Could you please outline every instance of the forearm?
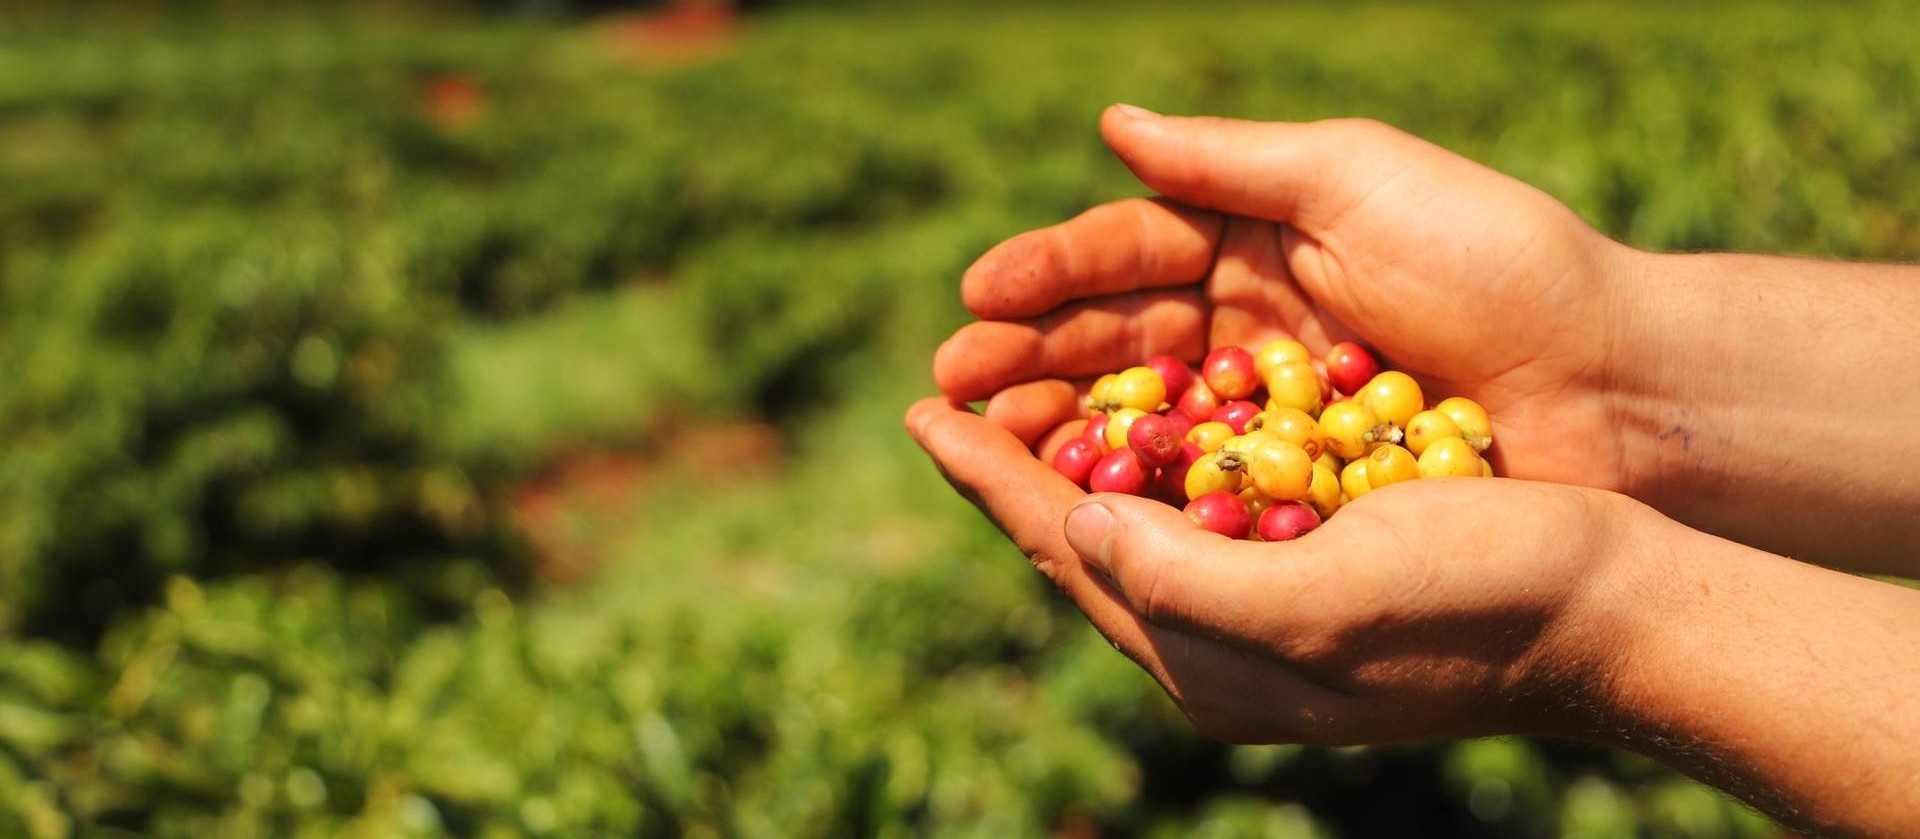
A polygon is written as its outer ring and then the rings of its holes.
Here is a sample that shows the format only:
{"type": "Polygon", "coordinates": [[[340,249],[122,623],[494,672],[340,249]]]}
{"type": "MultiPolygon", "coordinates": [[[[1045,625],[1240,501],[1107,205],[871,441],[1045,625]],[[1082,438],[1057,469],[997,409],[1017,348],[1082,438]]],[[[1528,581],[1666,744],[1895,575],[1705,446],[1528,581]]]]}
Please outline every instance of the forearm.
{"type": "Polygon", "coordinates": [[[1920,835],[1920,592],[1787,560],[1661,521],[1627,541],[1637,572],[1614,593],[1618,607],[1606,625],[1618,628],[1595,706],[1606,709],[1595,736],[1611,744],[1647,753],[1744,799],[1787,823],[1826,835],[1908,837],[1920,835]]]}
{"type": "Polygon", "coordinates": [[[1860,571],[1920,577],[1920,356],[1920,268],[1736,255],[1635,255],[1628,261],[1632,291],[1644,302],[1622,348],[1619,415],[1640,451],[1628,465],[1625,490],[1689,525],[1778,553],[1860,571]]]}

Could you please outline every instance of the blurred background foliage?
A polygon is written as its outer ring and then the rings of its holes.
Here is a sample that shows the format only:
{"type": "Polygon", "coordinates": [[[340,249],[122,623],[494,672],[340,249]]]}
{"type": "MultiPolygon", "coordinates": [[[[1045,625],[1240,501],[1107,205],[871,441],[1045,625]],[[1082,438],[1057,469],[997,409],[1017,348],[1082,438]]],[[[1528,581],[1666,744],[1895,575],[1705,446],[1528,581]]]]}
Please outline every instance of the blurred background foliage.
{"type": "Polygon", "coordinates": [[[35,836],[1377,836],[1765,837],[1779,832],[1745,809],[1634,756],[1517,739],[1374,750],[1225,747],[1200,741],[1148,681],[1090,631],[896,431],[938,338],[963,321],[955,278],[998,239],[1139,190],[1099,146],[1092,120],[1109,101],[1264,119],[1366,114],[1395,123],[1547,189],[1609,233],[1650,249],[1729,248],[1899,260],[1920,253],[1920,25],[1902,4],[1647,4],[1620,10],[1452,4],[1012,8],[810,3],[632,16],[557,4],[340,4],[298,13],[215,2],[22,6],[0,24],[0,835],[35,836]]]}

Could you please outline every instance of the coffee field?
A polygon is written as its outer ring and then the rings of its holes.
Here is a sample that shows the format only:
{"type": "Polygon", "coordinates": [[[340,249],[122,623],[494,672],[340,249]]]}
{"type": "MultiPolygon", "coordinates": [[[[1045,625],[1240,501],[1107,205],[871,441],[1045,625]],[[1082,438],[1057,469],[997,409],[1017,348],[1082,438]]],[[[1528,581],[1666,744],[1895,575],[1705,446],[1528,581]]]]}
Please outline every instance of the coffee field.
{"type": "Polygon", "coordinates": [[[1735,249],[1911,261],[1920,248],[1920,19],[1899,3],[1649,3],[1614,11],[1455,4],[1004,8],[776,5],[686,49],[627,22],[479,17],[41,18],[0,27],[0,835],[33,837],[632,836],[1774,837],[1767,820],[1638,756],[1519,738],[1388,748],[1225,747],[1199,739],[1147,678],[1105,644],[927,464],[898,426],[940,338],[965,320],[956,279],[994,241],[1140,189],[1098,143],[1093,119],[1107,102],[1275,120],[1361,114],[1392,122],[1547,189],[1608,233],[1649,249],[1735,249]]]}

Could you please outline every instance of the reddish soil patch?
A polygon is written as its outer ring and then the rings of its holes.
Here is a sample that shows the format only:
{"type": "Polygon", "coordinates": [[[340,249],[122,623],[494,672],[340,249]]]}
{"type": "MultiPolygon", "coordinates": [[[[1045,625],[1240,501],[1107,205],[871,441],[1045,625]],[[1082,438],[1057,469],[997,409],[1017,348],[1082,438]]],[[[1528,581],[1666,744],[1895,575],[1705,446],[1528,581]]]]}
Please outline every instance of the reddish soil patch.
{"type": "Polygon", "coordinates": [[[430,76],[422,80],[418,93],[421,111],[427,120],[444,131],[461,132],[473,127],[484,117],[488,109],[488,95],[486,89],[476,77],[462,73],[443,73],[430,76]]]}
{"type": "Polygon", "coordinates": [[[783,437],[769,424],[751,422],[723,424],[693,423],[672,425],[658,432],[648,446],[633,450],[570,448],[558,449],[537,472],[511,494],[511,521],[533,547],[536,573],[546,582],[565,586],[579,581],[603,562],[603,544],[598,536],[622,526],[660,478],[693,472],[715,462],[727,462],[729,481],[767,476],[780,467],[786,447],[783,437]]]}
{"type": "Polygon", "coordinates": [[[1087,814],[1076,812],[1067,814],[1054,825],[1051,832],[1052,839],[1098,839],[1102,835],[1099,824],[1087,814]]]}
{"type": "Polygon", "coordinates": [[[731,3],[720,0],[677,0],[660,10],[648,13],[614,15],[602,20],[599,25],[618,55],[632,62],[645,66],[675,65],[710,57],[725,52],[735,40],[740,24],[740,16],[731,3]]]}

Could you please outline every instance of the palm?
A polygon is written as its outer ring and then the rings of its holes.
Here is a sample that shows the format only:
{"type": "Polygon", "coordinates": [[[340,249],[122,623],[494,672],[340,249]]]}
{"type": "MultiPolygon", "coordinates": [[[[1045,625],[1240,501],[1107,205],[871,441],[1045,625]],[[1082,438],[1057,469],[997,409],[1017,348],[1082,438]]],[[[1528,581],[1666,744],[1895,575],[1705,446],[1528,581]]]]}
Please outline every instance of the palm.
{"type": "Polygon", "coordinates": [[[1229,229],[1244,225],[1258,232],[1229,238],[1229,245],[1278,249],[1283,259],[1231,259],[1225,250],[1208,285],[1213,312],[1210,344],[1251,343],[1285,335],[1302,341],[1318,354],[1338,340],[1358,340],[1376,349],[1390,366],[1414,374],[1433,401],[1445,396],[1464,395],[1482,403],[1495,416],[1504,471],[1518,477],[1582,484],[1616,484],[1624,455],[1613,446],[1605,387],[1595,363],[1607,341],[1600,300],[1588,299],[1585,276],[1598,271],[1573,247],[1542,244],[1560,230],[1515,230],[1485,215],[1430,214],[1433,225],[1410,224],[1393,209],[1404,197],[1383,195],[1345,216],[1337,229],[1321,236],[1266,222],[1229,220],[1229,229]],[[1263,266],[1245,278],[1227,277],[1241,265],[1263,266]],[[1244,283],[1260,287],[1259,299],[1233,288],[1244,283]]]}

